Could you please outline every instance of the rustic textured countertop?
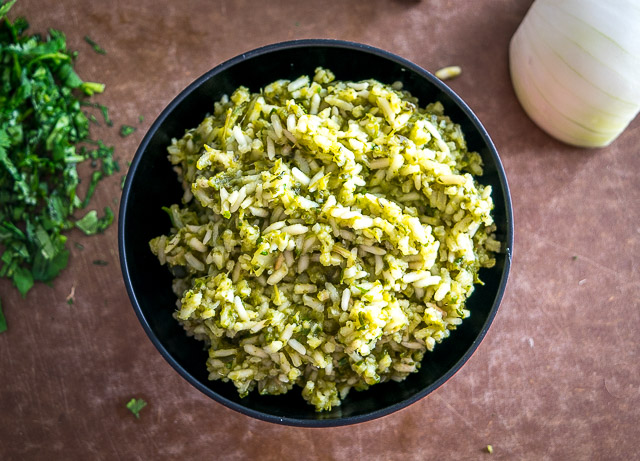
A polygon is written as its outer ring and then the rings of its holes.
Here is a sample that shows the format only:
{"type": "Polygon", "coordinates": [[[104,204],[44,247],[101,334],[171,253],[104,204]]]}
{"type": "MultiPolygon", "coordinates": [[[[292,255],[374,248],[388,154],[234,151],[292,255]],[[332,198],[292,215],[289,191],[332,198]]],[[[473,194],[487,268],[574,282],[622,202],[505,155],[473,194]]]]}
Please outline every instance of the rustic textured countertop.
{"type": "MultiPolygon", "coordinates": [[[[0,460],[60,459],[69,460],[128,459],[320,460],[631,459],[637,456],[640,436],[640,192],[640,118],[615,143],[605,149],[585,150],[568,147],[548,137],[527,118],[514,96],[508,73],[507,52],[509,41],[531,0],[315,1],[116,1],[66,0],[58,2],[19,0],[9,16],[26,15],[34,32],[56,27],[67,34],[71,48],[81,51],[76,66],[83,79],[105,82],[108,90],[95,99],[108,106],[117,127],[93,131],[114,146],[122,166],[131,159],[146,130],[169,101],[190,82],[214,66],[242,52],[274,42],[298,38],[338,38],[366,43],[394,52],[432,71],[449,64],[462,66],[462,76],[448,83],[472,108],[489,131],[501,155],[512,192],[516,230],[512,271],[504,301],[486,338],[469,362],[436,392],[398,413],[367,423],[333,429],[306,429],[275,425],[248,418],[209,399],[183,380],[160,356],[137,321],[124,288],[118,262],[116,225],[94,238],[71,232],[69,241],[84,244],[83,252],[71,244],[70,266],[51,288],[40,284],[23,300],[6,280],[0,281],[0,295],[10,329],[0,335],[0,460]],[[124,406],[134,396],[150,402],[137,420],[124,406]],[[88,34],[109,52],[106,56],[95,54],[82,38],[88,34]],[[120,124],[132,124],[140,129],[123,140],[116,131],[120,124]],[[75,303],[69,306],[65,299],[75,285],[75,303]],[[107,266],[92,265],[94,259],[109,261],[107,266]],[[492,456],[484,450],[488,443],[495,447],[492,456]]],[[[120,200],[120,175],[100,183],[93,204],[98,207],[120,200]]]]}

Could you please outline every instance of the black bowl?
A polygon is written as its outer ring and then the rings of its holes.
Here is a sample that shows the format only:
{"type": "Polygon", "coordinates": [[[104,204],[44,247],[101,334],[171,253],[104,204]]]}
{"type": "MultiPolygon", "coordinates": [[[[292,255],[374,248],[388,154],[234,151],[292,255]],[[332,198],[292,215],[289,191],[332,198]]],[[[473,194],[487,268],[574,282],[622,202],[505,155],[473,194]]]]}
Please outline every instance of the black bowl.
{"type": "Polygon", "coordinates": [[[126,287],[136,313],[149,338],[175,370],[199,390],[228,407],[250,416],[271,422],[301,426],[334,426],[358,423],[392,413],[424,397],[449,379],[469,358],[484,337],[497,311],[504,292],[510,267],[513,232],[512,210],[506,177],[497,152],[489,136],[475,115],[457,95],[433,75],[413,63],[387,52],[361,44],[330,40],[300,40],[271,45],[245,53],[214,68],[192,83],[171,102],[154,123],[144,138],[131,164],[124,188],[119,215],[119,240],[120,260],[126,287]],[[255,392],[241,399],[232,384],[208,380],[206,366],[207,354],[201,342],[187,336],[173,316],[176,298],[171,289],[171,276],[167,268],[160,265],[148,246],[149,239],[169,231],[170,221],[161,207],[180,202],[182,190],[168,161],[166,149],[172,137],[181,137],[186,129],[196,126],[213,107],[213,102],[243,85],[254,91],[277,79],[294,79],[304,74],[312,74],[318,65],[331,69],[339,80],[356,80],[374,78],[385,83],[400,81],[423,105],[438,100],[444,105],[446,114],[462,127],[470,149],[479,152],[484,160],[485,172],[480,182],[492,185],[495,204],[494,216],[498,227],[497,235],[506,245],[494,268],[483,270],[480,275],[485,284],[476,288],[467,303],[472,315],[447,339],[426,355],[419,371],[400,383],[393,382],[376,385],[362,392],[352,390],[340,406],[328,412],[318,413],[302,399],[298,388],[282,396],[262,396],[255,392]]]}

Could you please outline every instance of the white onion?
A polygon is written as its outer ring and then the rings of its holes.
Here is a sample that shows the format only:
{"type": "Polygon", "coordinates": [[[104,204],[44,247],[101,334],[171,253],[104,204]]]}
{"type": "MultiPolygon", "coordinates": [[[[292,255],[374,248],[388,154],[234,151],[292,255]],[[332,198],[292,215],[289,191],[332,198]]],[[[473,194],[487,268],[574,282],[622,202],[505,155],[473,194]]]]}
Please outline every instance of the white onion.
{"type": "Polygon", "coordinates": [[[561,141],[578,146],[599,147],[610,144],[628,125],[640,111],[640,2],[636,0],[535,0],[512,39],[510,46],[510,70],[515,91],[525,111],[541,128],[561,141]]]}

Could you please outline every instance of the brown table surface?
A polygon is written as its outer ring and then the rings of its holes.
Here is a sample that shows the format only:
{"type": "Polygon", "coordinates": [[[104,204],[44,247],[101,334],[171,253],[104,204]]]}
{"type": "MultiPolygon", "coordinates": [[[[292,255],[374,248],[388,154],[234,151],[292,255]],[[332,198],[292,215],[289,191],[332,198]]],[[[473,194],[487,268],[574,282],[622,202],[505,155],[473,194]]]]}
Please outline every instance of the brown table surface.
{"type": "MultiPolygon", "coordinates": [[[[66,32],[71,48],[80,51],[76,69],[85,80],[106,82],[107,91],[95,99],[108,106],[116,127],[94,129],[93,133],[115,146],[121,165],[131,160],[144,134],[158,114],[181,89],[210,68],[238,54],[269,43],[298,38],[336,38],[361,42],[389,50],[433,71],[447,65],[461,65],[463,74],[448,83],[472,108],[489,131],[501,155],[511,188],[515,217],[515,256],[506,295],[487,337],[468,363],[438,390],[408,408],[377,420],[343,428],[311,429],[280,426],[255,420],[225,408],[190,386],[160,356],[137,321],[122,280],[118,259],[116,226],[93,238],[70,232],[71,263],[52,288],[41,284],[22,299],[7,280],[0,281],[0,292],[9,329],[0,335],[0,459],[213,459],[414,460],[437,459],[630,459],[638,456],[640,433],[640,267],[640,118],[612,146],[596,150],[573,149],[550,138],[530,121],[515,98],[509,77],[507,54],[509,40],[530,4],[531,0],[315,1],[114,1],[68,0],[57,2],[19,0],[9,16],[26,15],[34,32],[55,28],[66,32]],[[137,420],[124,406],[132,396],[149,402],[137,420]],[[82,38],[88,34],[109,52],[104,56],[94,53],[82,38]],[[126,139],[117,135],[121,123],[139,127],[126,139]],[[75,286],[75,304],[67,305],[66,298],[75,286]],[[107,260],[108,266],[93,265],[95,259],[107,260]],[[82,252],[72,242],[84,244],[82,252]]],[[[101,182],[93,206],[119,203],[121,174],[101,182]]]]}

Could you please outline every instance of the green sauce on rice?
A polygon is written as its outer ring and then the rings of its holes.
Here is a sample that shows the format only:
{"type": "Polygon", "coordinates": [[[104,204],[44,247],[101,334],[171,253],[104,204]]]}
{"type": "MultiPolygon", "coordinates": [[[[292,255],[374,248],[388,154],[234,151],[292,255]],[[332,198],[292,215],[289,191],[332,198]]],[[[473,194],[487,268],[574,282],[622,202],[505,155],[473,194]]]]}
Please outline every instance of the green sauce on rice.
{"type": "Polygon", "coordinates": [[[467,150],[461,128],[444,115],[440,102],[420,108],[417,101],[397,83],[391,86],[372,80],[357,82],[336,81],[330,70],[318,68],[313,79],[305,75],[293,81],[279,80],[252,94],[244,86],[215,103],[213,114],[168,147],[169,157],[185,190],[183,204],[167,208],[173,224],[170,234],[154,238],[149,245],[162,264],[168,264],[176,275],[173,288],[179,299],[175,316],[188,333],[207,343],[209,378],[233,382],[242,396],[256,388],[261,394],[282,394],[299,384],[304,398],[320,412],[338,405],[352,387],[358,390],[389,380],[400,381],[419,369],[422,357],[471,314],[464,306],[481,267],[493,267],[500,245],[493,236],[491,188],[473,179],[482,174],[481,156],[467,150]]]}

